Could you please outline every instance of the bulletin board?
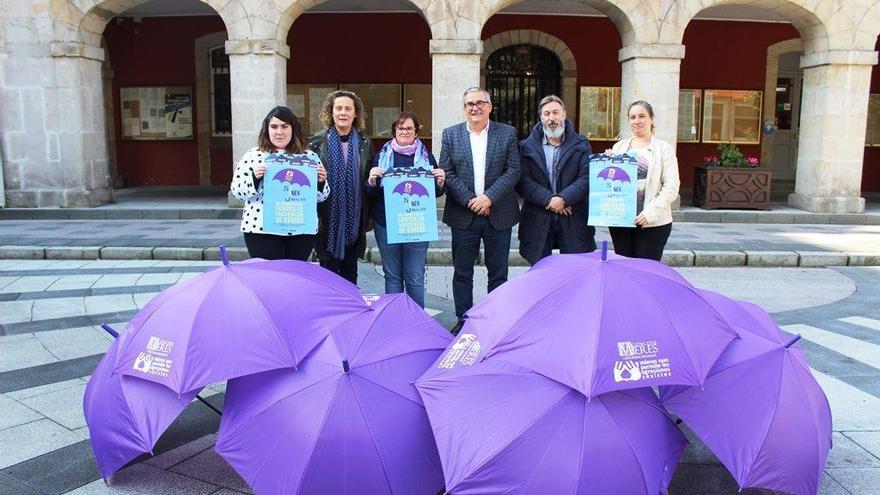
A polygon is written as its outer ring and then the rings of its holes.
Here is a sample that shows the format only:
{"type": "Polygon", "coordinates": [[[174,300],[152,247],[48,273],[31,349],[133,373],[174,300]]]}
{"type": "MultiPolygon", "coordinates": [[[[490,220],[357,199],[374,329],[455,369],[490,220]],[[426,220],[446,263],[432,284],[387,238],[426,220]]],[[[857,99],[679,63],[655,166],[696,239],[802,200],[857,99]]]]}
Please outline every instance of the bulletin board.
{"type": "Polygon", "coordinates": [[[193,101],[192,86],[141,86],[120,88],[122,139],[130,141],[170,140],[193,140],[193,101]]]}
{"type": "Polygon", "coordinates": [[[400,111],[401,91],[401,84],[341,84],[340,89],[351,91],[360,96],[365,108],[367,133],[370,138],[391,138],[391,126],[400,111]]]}
{"type": "Polygon", "coordinates": [[[303,128],[304,135],[308,137],[324,128],[320,121],[320,116],[323,101],[327,94],[337,89],[336,85],[318,84],[287,84],[287,105],[299,120],[303,128]]]}

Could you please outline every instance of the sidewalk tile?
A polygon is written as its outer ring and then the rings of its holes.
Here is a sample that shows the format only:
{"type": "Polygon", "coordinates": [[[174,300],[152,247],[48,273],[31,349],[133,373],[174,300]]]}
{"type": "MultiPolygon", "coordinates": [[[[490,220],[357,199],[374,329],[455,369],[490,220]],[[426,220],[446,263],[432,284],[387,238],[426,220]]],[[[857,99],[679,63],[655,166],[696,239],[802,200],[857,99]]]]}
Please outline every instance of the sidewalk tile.
{"type": "Polygon", "coordinates": [[[80,378],[71,379],[34,387],[29,388],[6,393],[5,395],[15,400],[22,401],[30,398],[53,393],[71,388],[80,387],[88,381],[80,378]]]}
{"type": "Polygon", "coordinates": [[[67,495],[118,495],[122,493],[130,494],[169,495],[208,495],[213,493],[217,490],[216,486],[153,467],[145,463],[139,463],[123,469],[112,476],[108,485],[102,480],[98,480],[71,491],[67,495]]]}
{"type": "Polygon", "coordinates": [[[880,468],[830,468],[825,471],[848,491],[853,494],[864,495],[877,493],[877,487],[880,486],[880,468]]]}
{"type": "Polygon", "coordinates": [[[78,385],[53,392],[21,400],[21,403],[70,430],[81,428],[86,425],[82,406],[86,383],[81,383],[78,385]]]}
{"type": "Polygon", "coordinates": [[[170,470],[184,475],[220,486],[242,492],[253,493],[245,482],[223,458],[211,449],[207,449],[193,457],[173,467],[170,470]]]}
{"type": "Polygon", "coordinates": [[[35,338],[50,352],[60,360],[69,360],[91,355],[105,353],[110,345],[109,335],[99,327],[86,326],[34,333],[35,338]]]}
{"type": "Polygon", "coordinates": [[[99,274],[83,274],[81,275],[64,275],[59,277],[57,281],[47,288],[48,291],[60,290],[83,289],[88,289],[102,276],[99,274]]]}
{"type": "Polygon", "coordinates": [[[0,394],[0,431],[16,426],[43,419],[43,416],[32,409],[9,397],[4,394],[0,394]]]}
{"type": "MultiPolygon", "coordinates": [[[[15,370],[55,362],[59,359],[48,351],[33,334],[20,334],[20,335],[5,337],[0,341],[0,372],[15,370]]],[[[2,303],[0,303],[0,311],[2,311],[2,303]]]]}
{"type": "Polygon", "coordinates": [[[142,275],[138,273],[129,273],[119,274],[113,273],[115,274],[107,274],[100,277],[92,286],[92,288],[119,287],[125,287],[134,286],[142,275]]]}
{"type": "Polygon", "coordinates": [[[84,298],[86,314],[90,315],[115,312],[134,310],[138,309],[132,297],[132,294],[114,294],[110,295],[90,296],[84,298]]]}
{"type": "Polygon", "coordinates": [[[0,324],[4,324],[31,321],[31,311],[34,301],[8,301],[0,302],[0,324]]]}
{"type": "Polygon", "coordinates": [[[86,315],[84,303],[84,297],[66,297],[46,299],[38,299],[33,301],[32,312],[32,321],[78,316],[86,315]]]}
{"type": "Polygon", "coordinates": [[[168,469],[204,451],[213,447],[216,441],[216,434],[210,434],[193,441],[184,444],[178,447],[147,459],[144,462],[161,469],[168,469]]]}
{"type": "Polygon", "coordinates": [[[48,419],[44,419],[0,431],[0,469],[2,469],[80,441],[80,436],[48,419]]]}
{"type": "MultiPolygon", "coordinates": [[[[841,433],[872,454],[876,458],[880,459],[880,431],[846,431],[841,433]]],[[[838,446],[835,442],[835,448],[838,446]]]]}
{"type": "Polygon", "coordinates": [[[22,277],[18,280],[5,286],[0,292],[1,293],[37,292],[45,290],[60,278],[56,275],[43,275],[41,276],[34,276],[22,277]]]}
{"type": "Polygon", "coordinates": [[[880,468],[880,460],[856,442],[841,432],[834,432],[832,439],[833,447],[829,455],[826,468],[836,468],[871,467],[880,468]]]}

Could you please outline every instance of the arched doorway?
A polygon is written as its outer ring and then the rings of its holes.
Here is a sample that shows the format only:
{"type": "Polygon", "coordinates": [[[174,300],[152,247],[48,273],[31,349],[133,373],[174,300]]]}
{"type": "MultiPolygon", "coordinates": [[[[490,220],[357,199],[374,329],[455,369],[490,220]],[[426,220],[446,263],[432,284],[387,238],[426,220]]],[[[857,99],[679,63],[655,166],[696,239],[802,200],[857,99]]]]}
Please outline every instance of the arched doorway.
{"type": "Polygon", "coordinates": [[[537,119],[537,105],[541,98],[550,94],[560,94],[562,77],[560,59],[551,51],[542,47],[525,44],[519,44],[500,48],[490,55],[486,63],[486,88],[490,93],[493,104],[492,120],[512,125],[516,130],[520,138],[527,136],[537,119]]]}

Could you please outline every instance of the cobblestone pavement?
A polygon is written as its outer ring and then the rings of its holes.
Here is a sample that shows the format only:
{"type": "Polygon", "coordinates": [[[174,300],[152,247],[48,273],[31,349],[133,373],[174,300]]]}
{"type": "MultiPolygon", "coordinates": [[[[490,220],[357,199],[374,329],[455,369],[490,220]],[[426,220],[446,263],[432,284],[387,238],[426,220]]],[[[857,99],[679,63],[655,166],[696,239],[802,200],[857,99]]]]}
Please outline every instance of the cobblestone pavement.
{"type": "MultiPolygon", "coordinates": [[[[82,396],[87,380],[111,340],[97,325],[106,321],[120,329],[154,295],[165,288],[216,266],[216,262],[197,261],[121,260],[0,260],[0,494],[216,494],[249,493],[248,487],[212,449],[219,418],[205,406],[195,401],[160,440],[152,457],[145,456],[115,475],[107,486],[101,478],[93,461],[82,411],[82,396]]],[[[680,271],[695,284],[763,305],[786,331],[803,334],[801,345],[830,401],[834,418],[834,445],[820,492],[824,495],[876,493],[880,482],[880,306],[878,302],[880,267],[789,268],[742,268],[687,268],[680,271]]],[[[693,438],[678,468],[670,494],[737,494],[730,476],[697,439],[693,438]]],[[[428,268],[428,312],[447,327],[455,322],[449,295],[449,267],[428,268]]],[[[381,269],[361,263],[361,290],[372,293],[382,291],[381,269]]],[[[222,407],[225,387],[220,383],[205,390],[204,394],[213,405],[222,407]]],[[[477,268],[477,298],[485,284],[485,270],[477,268]]],[[[513,268],[512,277],[525,269],[513,268]]]]}

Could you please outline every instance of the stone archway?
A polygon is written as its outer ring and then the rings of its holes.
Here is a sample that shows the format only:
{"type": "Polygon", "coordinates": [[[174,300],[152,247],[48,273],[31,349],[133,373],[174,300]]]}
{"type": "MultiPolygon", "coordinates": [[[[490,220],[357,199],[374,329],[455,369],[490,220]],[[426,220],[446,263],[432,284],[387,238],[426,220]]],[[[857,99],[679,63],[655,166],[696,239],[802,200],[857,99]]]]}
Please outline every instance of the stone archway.
{"type": "Polygon", "coordinates": [[[569,47],[560,39],[547,33],[536,30],[522,30],[503,31],[483,40],[483,51],[480,64],[480,87],[486,87],[486,63],[489,57],[497,50],[509,46],[525,44],[545,48],[557,55],[562,66],[561,75],[561,97],[568,108],[571,119],[577,123],[577,66],[575,58],[569,47]]]}
{"type": "Polygon", "coordinates": [[[212,166],[210,149],[213,137],[212,126],[213,109],[212,109],[210,60],[209,53],[210,49],[224,45],[228,38],[226,31],[207,34],[196,39],[194,44],[195,56],[195,66],[196,78],[195,83],[197,123],[198,134],[197,138],[198,148],[199,184],[205,186],[211,186],[211,170],[212,166]]]}

